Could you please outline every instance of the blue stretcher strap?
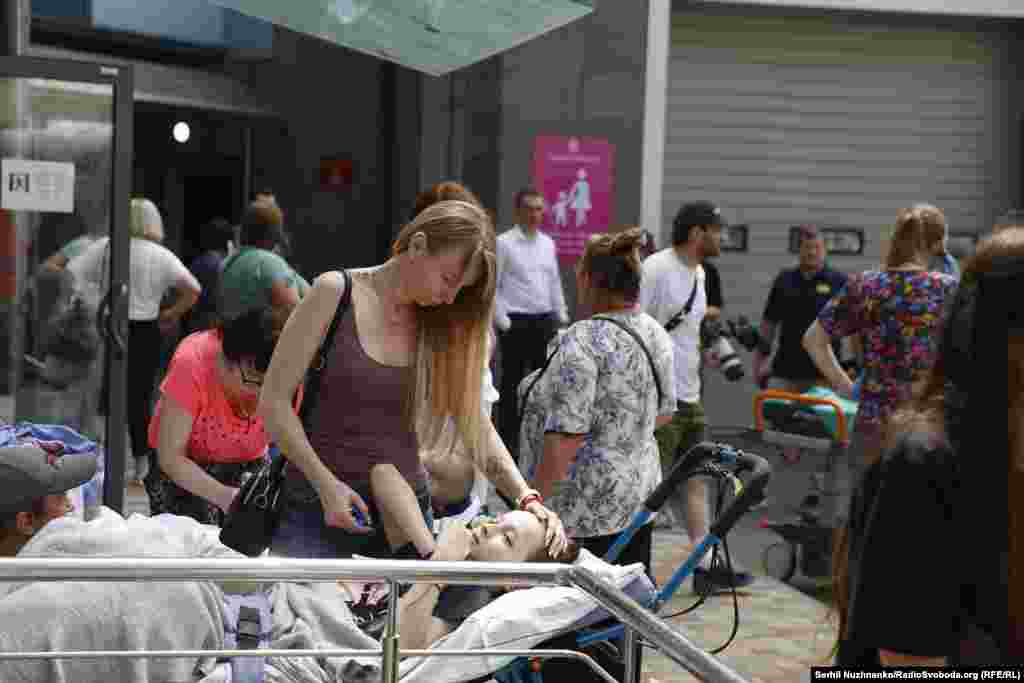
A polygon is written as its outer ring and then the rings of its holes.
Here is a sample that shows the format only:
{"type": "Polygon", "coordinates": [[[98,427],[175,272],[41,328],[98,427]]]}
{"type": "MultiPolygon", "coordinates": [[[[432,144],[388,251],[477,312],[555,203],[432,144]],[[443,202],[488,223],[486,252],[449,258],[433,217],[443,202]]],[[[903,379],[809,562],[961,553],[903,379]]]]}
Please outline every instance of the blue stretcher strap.
{"type": "MultiPolygon", "coordinates": [[[[272,623],[271,607],[268,596],[263,592],[256,593],[224,595],[224,602],[226,610],[225,637],[225,649],[262,649],[269,646],[272,623]]],[[[264,683],[265,671],[265,657],[232,657],[230,661],[230,670],[229,683],[264,683]]]]}

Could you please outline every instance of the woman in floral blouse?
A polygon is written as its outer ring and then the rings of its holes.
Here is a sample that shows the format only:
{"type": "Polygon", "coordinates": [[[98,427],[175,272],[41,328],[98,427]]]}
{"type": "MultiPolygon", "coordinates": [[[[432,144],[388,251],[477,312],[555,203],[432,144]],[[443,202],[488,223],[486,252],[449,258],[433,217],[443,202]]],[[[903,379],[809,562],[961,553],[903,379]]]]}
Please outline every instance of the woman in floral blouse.
{"type": "MultiPolygon", "coordinates": [[[[654,427],[670,419],[676,404],[673,382],[673,347],[666,331],[652,318],[637,307],[641,275],[640,249],[645,239],[639,228],[620,233],[592,236],[576,270],[580,307],[588,315],[551,342],[548,366],[527,376],[518,387],[523,414],[519,466],[562,519],[568,535],[593,553],[601,557],[662,478],[654,427]]],[[[619,560],[623,563],[642,562],[650,573],[652,531],[650,523],[636,535],[619,560]]]]}
{"type": "Polygon", "coordinates": [[[934,363],[944,307],[955,291],[956,281],[952,276],[925,270],[938,241],[943,241],[945,221],[941,211],[929,205],[900,210],[883,270],[866,272],[850,278],[848,284],[821,311],[804,336],[803,344],[819,369],[842,397],[853,397],[853,382],[841,368],[829,344],[833,338],[857,337],[863,349],[863,373],[855,431],[863,441],[864,464],[871,464],[881,453],[881,428],[898,405],[910,398],[917,385],[934,363]]]}

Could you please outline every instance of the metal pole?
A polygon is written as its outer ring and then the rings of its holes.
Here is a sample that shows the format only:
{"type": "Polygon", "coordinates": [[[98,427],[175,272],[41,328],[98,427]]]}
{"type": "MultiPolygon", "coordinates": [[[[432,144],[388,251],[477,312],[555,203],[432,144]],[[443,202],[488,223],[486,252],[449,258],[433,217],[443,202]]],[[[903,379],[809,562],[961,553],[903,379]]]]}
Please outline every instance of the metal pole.
{"type": "Polygon", "coordinates": [[[255,189],[253,186],[253,125],[249,122],[245,122],[243,130],[243,191],[244,195],[243,200],[243,206],[247,205],[255,189]]]}
{"type": "Polygon", "coordinates": [[[397,582],[389,580],[388,611],[385,631],[382,641],[382,683],[397,683],[399,676],[399,587],[397,582]]]}
{"type": "Polygon", "coordinates": [[[383,577],[400,582],[426,582],[465,585],[510,585],[515,586],[566,585],[565,573],[572,567],[552,563],[432,562],[405,560],[317,560],[284,558],[234,559],[95,558],[36,558],[20,557],[0,559],[0,581],[26,582],[33,581],[61,581],[176,582],[197,580],[243,582],[252,581],[332,582],[337,580],[378,581],[383,577]]]}
{"type": "Polygon", "coordinates": [[[607,609],[628,627],[639,631],[664,654],[701,680],[710,683],[746,683],[744,679],[675,631],[659,618],[651,614],[633,600],[607,582],[584,569],[575,566],[570,568],[566,578],[569,584],[578,586],[593,596],[607,609]]]}
{"type": "MultiPolygon", "coordinates": [[[[14,292],[11,300],[0,305],[0,312],[7,321],[10,344],[7,350],[10,363],[8,375],[0,383],[8,386],[6,390],[14,399],[11,414],[2,416],[13,422],[18,419],[19,403],[25,396],[21,390],[24,359],[23,361],[26,317],[32,312],[26,309],[27,263],[24,245],[31,239],[34,219],[23,211],[10,211],[9,215],[12,231],[4,247],[13,258],[14,292]]],[[[5,97],[13,107],[8,120],[12,135],[12,147],[5,150],[5,154],[17,158],[31,158],[32,142],[29,98],[25,79],[10,79],[5,97]]],[[[28,0],[1,0],[3,14],[0,53],[7,56],[19,56],[25,52],[28,28],[27,20],[28,0]]]]}
{"type": "Polygon", "coordinates": [[[25,53],[28,42],[30,11],[29,0],[3,0],[3,44],[0,50],[4,56],[18,56],[25,53]]]}
{"type": "Polygon", "coordinates": [[[635,678],[636,658],[638,641],[637,634],[635,630],[627,626],[624,631],[623,643],[624,653],[624,683],[635,683],[635,678]]]}

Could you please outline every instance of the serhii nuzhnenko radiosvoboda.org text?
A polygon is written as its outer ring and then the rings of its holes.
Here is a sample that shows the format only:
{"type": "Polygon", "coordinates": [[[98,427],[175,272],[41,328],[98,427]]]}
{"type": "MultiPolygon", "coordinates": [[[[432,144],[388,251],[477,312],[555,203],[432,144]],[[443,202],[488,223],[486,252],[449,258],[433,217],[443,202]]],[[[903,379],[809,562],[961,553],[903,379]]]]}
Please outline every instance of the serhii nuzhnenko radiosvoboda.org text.
{"type": "Polygon", "coordinates": [[[1022,668],[981,669],[949,669],[893,668],[882,670],[862,670],[838,668],[812,668],[811,681],[883,680],[986,681],[1013,680],[1022,680],[1022,668]]]}

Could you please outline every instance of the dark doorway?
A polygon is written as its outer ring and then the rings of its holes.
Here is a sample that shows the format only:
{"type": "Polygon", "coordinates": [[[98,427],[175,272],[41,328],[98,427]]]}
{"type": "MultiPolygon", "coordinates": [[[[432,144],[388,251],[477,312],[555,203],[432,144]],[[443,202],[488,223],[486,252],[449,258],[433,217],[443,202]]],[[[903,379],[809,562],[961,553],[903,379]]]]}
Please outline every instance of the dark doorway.
{"type": "Polygon", "coordinates": [[[156,203],[164,220],[165,244],[187,264],[199,253],[198,236],[203,225],[212,218],[221,217],[234,224],[245,203],[245,129],[253,123],[245,117],[204,110],[140,102],[136,108],[135,122],[134,195],[147,197],[156,203]],[[175,123],[186,123],[190,134],[183,142],[174,138],[175,123]]]}
{"type": "Polygon", "coordinates": [[[241,195],[241,183],[239,177],[230,175],[187,175],[183,181],[184,196],[183,229],[183,236],[180,256],[187,265],[199,254],[200,232],[210,219],[222,218],[234,224],[243,202],[241,195]]]}

